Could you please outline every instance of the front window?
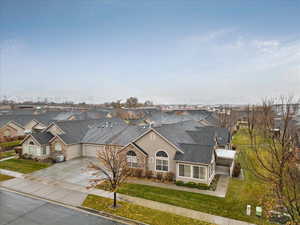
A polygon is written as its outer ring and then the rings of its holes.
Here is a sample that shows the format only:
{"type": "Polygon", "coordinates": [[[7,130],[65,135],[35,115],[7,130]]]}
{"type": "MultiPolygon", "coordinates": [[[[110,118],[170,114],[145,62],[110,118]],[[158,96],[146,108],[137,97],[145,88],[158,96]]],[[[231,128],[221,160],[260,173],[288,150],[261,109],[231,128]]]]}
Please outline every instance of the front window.
{"type": "Polygon", "coordinates": [[[127,158],[128,166],[132,168],[138,167],[137,158],[136,153],[133,151],[131,150],[127,152],[127,158]]]}
{"type": "Polygon", "coordinates": [[[196,166],[183,164],[179,164],[179,176],[182,177],[187,177],[197,179],[202,179],[202,180],[206,178],[206,168],[201,166],[196,166]]]}
{"type": "Polygon", "coordinates": [[[204,167],[197,166],[193,166],[193,178],[200,179],[205,179],[206,175],[206,168],[204,167]]]}
{"type": "Polygon", "coordinates": [[[45,145],[43,148],[42,146],[42,154],[44,155],[48,154],[47,153],[45,145]]]}
{"type": "Polygon", "coordinates": [[[34,155],[34,142],[32,141],[30,141],[28,147],[28,154],[33,155],[34,155]]]}
{"type": "Polygon", "coordinates": [[[191,177],[191,167],[190,165],[186,165],[180,164],[179,167],[179,176],[186,177],[191,177]]]}
{"type": "Polygon", "coordinates": [[[167,153],[163,151],[160,151],[156,153],[156,171],[168,171],[168,157],[167,153]]]}
{"type": "Polygon", "coordinates": [[[4,132],[4,136],[11,136],[11,134],[10,130],[5,130],[4,132]]]}
{"type": "Polygon", "coordinates": [[[60,143],[56,143],[55,146],[55,151],[62,151],[62,147],[60,143]]]}

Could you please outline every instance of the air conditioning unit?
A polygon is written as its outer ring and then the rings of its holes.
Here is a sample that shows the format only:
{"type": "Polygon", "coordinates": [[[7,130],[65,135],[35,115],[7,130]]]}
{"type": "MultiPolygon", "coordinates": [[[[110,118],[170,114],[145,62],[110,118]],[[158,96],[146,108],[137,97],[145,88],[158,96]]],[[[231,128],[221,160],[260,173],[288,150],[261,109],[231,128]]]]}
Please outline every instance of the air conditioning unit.
{"type": "Polygon", "coordinates": [[[59,162],[63,162],[65,159],[64,155],[58,155],[55,157],[55,161],[59,163],[59,162]]]}

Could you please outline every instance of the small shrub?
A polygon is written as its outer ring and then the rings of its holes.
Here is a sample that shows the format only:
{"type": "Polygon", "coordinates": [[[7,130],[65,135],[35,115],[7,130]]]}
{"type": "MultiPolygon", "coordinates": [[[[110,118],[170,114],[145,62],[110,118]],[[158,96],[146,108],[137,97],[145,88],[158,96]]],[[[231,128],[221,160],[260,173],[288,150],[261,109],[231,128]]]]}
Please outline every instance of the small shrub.
{"type": "Polygon", "coordinates": [[[129,174],[130,176],[137,177],[142,177],[143,175],[143,169],[137,168],[131,168],[129,174]]]}
{"type": "Polygon", "coordinates": [[[185,183],[182,181],[177,181],[174,183],[178,186],[184,186],[185,183]]]}
{"type": "Polygon", "coordinates": [[[134,168],[130,168],[128,172],[129,177],[130,176],[134,176],[134,168]]]}
{"type": "Polygon", "coordinates": [[[151,170],[147,170],[145,173],[146,178],[150,179],[151,178],[153,177],[153,171],[151,170]]]}
{"type": "Polygon", "coordinates": [[[143,177],[143,169],[137,168],[134,170],[134,175],[135,177],[139,177],[139,178],[143,177]]]}
{"type": "Polygon", "coordinates": [[[21,158],[22,154],[22,148],[21,147],[18,147],[14,148],[14,149],[17,155],[21,158]]]}
{"type": "Polygon", "coordinates": [[[24,159],[28,159],[29,158],[29,154],[26,153],[22,155],[21,158],[24,159]]]}
{"type": "Polygon", "coordinates": [[[163,173],[159,172],[156,173],[156,178],[161,181],[163,181],[163,173]]]}
{"type": "Polygon", "coordinates": [[[241,171],[241,167],[240,163],[237,162],[234,167],[232,175],[234,177],[239,177],[241,171]]]}
{"type": "Polygon", "coordinates": [[[165,180],[169,181],[171,181],[169,182],[174,181],[175,177],[175,174],[173,172],[169,172],[165,174],[165,180]]]}
{"type": "Polygon", "coordinates": [[[186,183],[182,181],[177,181],[174,183],[178,186],[182,186],[192,188],[196,188],[202,190],[207,190],[209,189],[209,185],[201,183],[189,182],[186,183]]]}
{"type": "Polygon", "coordinates": [[[206,184],[200,183],[198,183],[197,186],[197,188],[202,190],[206,190],[210,189],[210,186],[206,184]]]}
{"type": "Polygon", "coordinates": [[[215,191],[220,177],[220,175],[215,175],[209,187],[210,190],[215,191]]]}
{"type": "Polygon", "coordinates": [[[193,182],[187,182],[185,185],[185,186],[193,188],[197,188],[197,183],[193,182]]]}

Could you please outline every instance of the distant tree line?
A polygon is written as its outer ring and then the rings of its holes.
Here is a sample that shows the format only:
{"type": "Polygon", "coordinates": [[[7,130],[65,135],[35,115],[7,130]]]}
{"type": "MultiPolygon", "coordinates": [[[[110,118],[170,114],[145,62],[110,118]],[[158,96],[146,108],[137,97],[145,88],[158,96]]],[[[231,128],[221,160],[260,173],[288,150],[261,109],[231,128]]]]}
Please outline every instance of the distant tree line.
{"type": "Polygon", "coordinates": [[[124,108],[133,108],[147,106],[152,106],[154,105],[152,101],[148,100],[142,103],[141,101],[140,103],[137,97],[128,97],[125,102],[122,102],[122,100],[119,100],[108,103],[105,103],[104,106],[108,107],[112,107],[116,109],[124,108]]]}

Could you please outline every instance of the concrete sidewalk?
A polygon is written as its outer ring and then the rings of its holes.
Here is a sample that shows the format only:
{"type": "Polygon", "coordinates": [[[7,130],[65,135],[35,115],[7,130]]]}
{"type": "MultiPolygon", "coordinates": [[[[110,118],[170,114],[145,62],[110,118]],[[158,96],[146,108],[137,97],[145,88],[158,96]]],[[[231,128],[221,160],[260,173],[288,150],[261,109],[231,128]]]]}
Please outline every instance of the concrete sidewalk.
{"type": "Polygon", "coordinates": [[[0,170],[0,174],[2,174],[14,177],[21,178],[25,175],[22,173],[17,172],[9,170],[1,169],[0,170]]]}
{"type": "Polygon", "coordinates": [[[88,194],[92,194],[108,198],[113,198],[113,193],[98,189],[87,189],[86,187],[79,185],[68,183],[59,182],[48,179],[46,179],[38,178],[40,179],[32,178],[29,176],[24,176],[24,178],[16,178],[0,182],[0,186],[12,190],[32,195],[42,198],[63,203],[68,205],[77,206],[81,206],[88,194]]]}
{"type": "Polygon", "coordinates": [[[121,199],[134,204],[146,207],[157,210],[164,211],[170,213],[176,214],[199,220],[219,225],[255,225],[250,223],[219,216],[209,214],[198,211],[193,210],[175,206],[163,203],[158,202],[130,196],[119,194],[119,196],[121,199]]]}
{"type": "MultiPolygon", "coordinates": [[[[86,189],[86,187],[80,185],[63,182],[54,181],[49,179],[31,177],[30,175],[23,178],[17,178],[1,182],[0,181],[0,186],[5,188],[40,197],[46,199],[54,201],[73,206],[81,206],[88,194],[92,194],[108,198],[113,198],[113,193],[98,189],[86,189]]],[[[133,203],[142,206],[158,210],[176,214],[220,225],[250,225],[250,223],[240,221],[218,216],[212,215],[189,209],[183,208],[149,200],[118,194],[119,201],[121,200],[133,203]]]]}
{"type": "Polygon", "coordinates": [[[0,163],[2,161],[5,161],[11,159],[16,158],[16,156],[11,156],[9,157],[8,157],[0,159],[0,163]]]}

